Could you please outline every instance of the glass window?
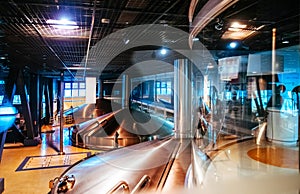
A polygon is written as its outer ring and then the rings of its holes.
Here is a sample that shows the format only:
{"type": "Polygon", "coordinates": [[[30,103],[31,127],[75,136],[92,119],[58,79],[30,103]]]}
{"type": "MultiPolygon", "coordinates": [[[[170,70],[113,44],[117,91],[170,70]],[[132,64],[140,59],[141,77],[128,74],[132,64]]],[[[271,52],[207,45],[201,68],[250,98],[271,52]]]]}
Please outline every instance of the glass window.
{"type": "Polygon", "coordinates": [[[78,84],[79,83],[75,82],[73,84],[72,82],[72,87],[73,89],[78,88],[78,84]]]}
{"type": "Polygon", "coordinates": [[[85,83],[83,82],[65,82],[65,95],[63,96],[68,97],[81,97],[85,96],[85,83]]]}
{"type": "Polygon", "coordinates": [[[79,87],[82,88],[80,89],[85,88],[85,83],[83,82],[78,83],[80,84],[79,87]]]}
{"type": "Polygon", "coordinates": [[[83,97],[81,96],[85,96],[85,89],[79,89],[79,93],[78,96],[83,97]]]}
{"type": "Polygon", "coordinates": [[[72,95],[71,94],[71,90],[69,89],[65,89],[64,94],[65,97],[71,97],[72,95]]]}
{"type": "Polygon", "coordinates": [[[79,92],[78,89],[73,89],[72,92],[72,97],[77,97],[79,92]]]}
{"type": "Polygon", "coordinates": [[[65,82],[65,89],[70,89],[71,87],[71,83],[67,82],[65,82]]]}
{"type": "Polygon", "coordinates": [[[0,101],[1,105],[4,97],[4,95],[0,95],[0,101]]]}

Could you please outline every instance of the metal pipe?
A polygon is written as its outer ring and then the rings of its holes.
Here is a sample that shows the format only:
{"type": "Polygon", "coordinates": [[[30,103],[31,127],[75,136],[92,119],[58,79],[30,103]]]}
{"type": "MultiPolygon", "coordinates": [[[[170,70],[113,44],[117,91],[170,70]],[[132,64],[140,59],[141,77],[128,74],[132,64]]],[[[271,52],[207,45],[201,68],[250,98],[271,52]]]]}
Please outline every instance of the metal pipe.
{"type": "Polygon", "coordinates": [[[128,183],[124,181],[121,181],[118,183],[108,192],[109,194],[114,193],[119,190],[121,189],[125,192],[123,193],[129,193],[129,187],[128,183]]]}
{"type": "Polygon", "coordinates": [[[128,75],[124,74],[122,78],[122,108],[127,108],[129,105],[129,80],[128,75]]]}
{"type": "Polygon", "coordinates": [[[98,79],[98,98],[101,99],[103,98],[103,83],[102,79],[98,79]]]}
{"type": "Polygon", "coordinates": [[[92,18],[90,30],[88,42],[86,56],[85,60],[84,69],[83,78],[85,78],[86,74],[86,69],[89,57],[89,54],[91,42],[93,33],[94,26],[95,16],[96,8],[97,0],[95,0],[94,3],[93,11],[92,16],[92,18]]]}
{"type": "Polygon", "coordinates": [[[60,77],[60,150],[59,154],[62,155],[64,154],[63,149],[63,135],[64,119],[64,74],[65,73],[61,72],[60,77]]]}
{"type": "Polygon", "coordinates": [[[272,31],[272,92],[274,97],[272,99],[272,107],[276,106],[275,105],[276,99],[277,97],[275,93],[276,93],[276,84],[275,86],[276,79],[275,79],[276,57],[276,28],[273,28],[272,31]]]}
{"type": "Polygon", "coordinates": [[[144,191],[149,187],[151,179],[148,175],[144,175],[140,180],[133,190],[132,189],[131,194],[140,193],[143,191],[144,191]]]}
{"type": "Polygon", "coordinates": [[[174,61],[174,126],[176,131],[175,138],[192,138],[192,89],[191,80],[192,70],[192,66],[191,62],[187,59],[179,59],[174,61]]]}

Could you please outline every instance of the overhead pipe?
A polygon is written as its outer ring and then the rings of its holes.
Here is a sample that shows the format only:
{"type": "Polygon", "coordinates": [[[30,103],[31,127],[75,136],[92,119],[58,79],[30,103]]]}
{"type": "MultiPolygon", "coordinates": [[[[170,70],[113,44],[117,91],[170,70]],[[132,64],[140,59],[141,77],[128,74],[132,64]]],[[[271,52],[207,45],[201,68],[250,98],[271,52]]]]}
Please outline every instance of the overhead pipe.
{"type": "Polygon", "coordinates": [[[94,3],[93,11],[92,16],[91,26],[88,42],[86,56],[85,60],[84,69],[83,78],[85,78],[86,74],[87,65],[89,57],[89,54],[91,42],[93,31],[95,18],[96,6],[97,0],[95,0],[94,3]]]}
{"type": "Polygon", "coordinates": [[[195,9],[198,3],[198,0],[191,0],[190,7],[189,6],[189,11],[188,15],[189,23],[192,24],[194,12],[195,12],[195,9]]]}
{"type": "Polygon", "coordinates": [[[174,127],[176,132],[175,137],[179,139],[188,138],[192,138],[192,89],[191,80],[192,70],[192,66],[191,62],[187,59],[178,59],[174,61],[174,127]]]}
{"type": "Polygon", "coordinates": [[[60,155],[64,155],[65,154],[63,150],[63,136],[64,120],[64,73],[62,72],[61,71],[60,78],[61,76],[60,81],[60,149],[59,153],[60,155]]]}
{"type": "MultiPolygon", "coordinates": [[[[203,7],[193,20],[192,25],[190,31],[189,40],[189,44],[190,48],[192,48],[193,42],[193,38],[195,38],[204,27],[218,15],[229,7],[237,2],[239,0],[209,0],[203,7]]],[[[190,2],[193,3],[193,2],[194,1],[190,2]]]]}
{"type": "Polygon", "coordinates": [[[127,74],[124,74],[122,78],[122,108],[128,108],[129,106],[129,78],[127,74]]]}

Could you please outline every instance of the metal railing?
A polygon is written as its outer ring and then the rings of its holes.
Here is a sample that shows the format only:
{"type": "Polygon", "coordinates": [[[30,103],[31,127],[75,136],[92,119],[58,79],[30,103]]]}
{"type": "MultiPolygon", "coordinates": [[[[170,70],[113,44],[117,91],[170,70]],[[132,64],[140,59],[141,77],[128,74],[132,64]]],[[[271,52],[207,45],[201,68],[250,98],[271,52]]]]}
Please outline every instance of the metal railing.
{"type": "Polygon", "coordinates": [[[149,186],[150,184],[150,180],[151,180],[149,176],[148,175],[144,175],[140,180],[133,190],[132,190],[131,194],[138,193],[139,193],[146,190],[149,186]]]}
{"type": "Polygon", "coordinates": [[[124,181],[122,181],[118,182],[110,191],[109,190],[107,194],[118,193],[120,193],[120,190],[124,191],[125,193],[129,193],[129,187],[128,183],[124,181]]]}

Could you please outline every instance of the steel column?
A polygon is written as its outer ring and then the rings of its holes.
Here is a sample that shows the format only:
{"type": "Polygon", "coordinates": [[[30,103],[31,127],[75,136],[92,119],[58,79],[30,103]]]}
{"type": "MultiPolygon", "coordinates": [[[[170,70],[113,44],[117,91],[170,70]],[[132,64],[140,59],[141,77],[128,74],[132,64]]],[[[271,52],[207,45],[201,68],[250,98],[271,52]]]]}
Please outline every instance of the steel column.
{"type": "Polygon", "coordinates": [[[65,73],[61,72],[60,77],[60,150],[59,154],[64,154],[63,147],[63,137],[64,121],[64,74],[65,73]]]}
{"type": "Polygon", "coordinates": [[[174,138],[191,138],[193,133],[192,132],[192,86],[191,82],[192,70],[192,63],[187,59],[179,59],[174,61],[174,121],[176,133],[174,138]]]}
{"type": "Polygon", "coordinates": [[[124,74],[122,78],[122,108],[127,108],[129,105],[129,79],[128,75],[126,75],[124,74]]]}

